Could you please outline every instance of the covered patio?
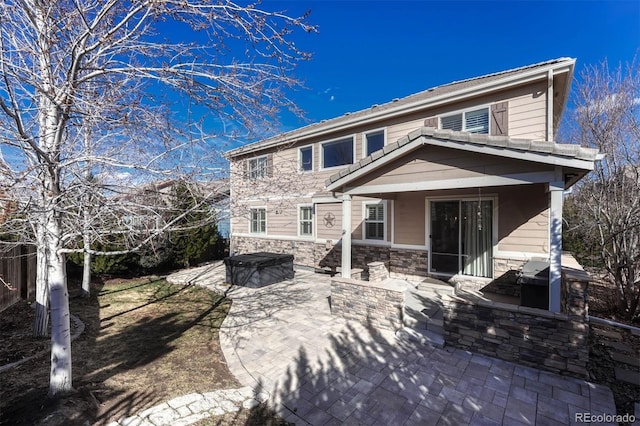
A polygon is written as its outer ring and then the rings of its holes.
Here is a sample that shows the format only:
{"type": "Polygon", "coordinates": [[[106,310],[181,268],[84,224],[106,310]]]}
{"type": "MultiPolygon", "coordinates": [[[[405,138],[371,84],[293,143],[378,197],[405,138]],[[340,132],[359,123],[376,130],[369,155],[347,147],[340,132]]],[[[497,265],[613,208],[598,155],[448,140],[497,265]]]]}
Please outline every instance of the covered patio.
{"type": "MultiPolygon", "coordinates": [[[[385,241],[368,241],[373,246],[386,246],[393,250],[419,251],[424,254],[426,276],[491,282],[510,270],[516,270],[532,258],[549,263],[548,311],[558,313],[562,311],[562,222],[563,192],[588,172],[600,157],[596,150],[544,141],[534,141],[422,127],[334,175],[326,183],[327,189],[335,194],[341,194],[342,206],[341,275],[345,278],[351,277],[353,251],[352,202],[356,197],[385,203],[391,229],[385,241]]],[[[375,225],[365,210],[362,227],[375,225]]],[[[391,261],[386,265],[393,275],[395,264],[391,261]]]]}

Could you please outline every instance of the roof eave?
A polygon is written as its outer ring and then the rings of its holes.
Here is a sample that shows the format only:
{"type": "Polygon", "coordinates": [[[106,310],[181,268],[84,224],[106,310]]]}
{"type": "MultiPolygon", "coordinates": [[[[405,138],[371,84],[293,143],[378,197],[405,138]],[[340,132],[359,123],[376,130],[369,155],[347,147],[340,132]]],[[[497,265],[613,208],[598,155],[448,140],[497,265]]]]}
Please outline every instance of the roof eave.
{"type": "MultiPolygon", "coordinates": [[[[531,82],[543,78],[547,78],[549,70],[553,71],[553,76],[566,72],[572,74],[575,63],[575,58],[560,58],[559,62],[524,71],[492,81],[469,87],[424,100],[417,101],[394,108],[380,110],[364,117],[356,117],[331,125],[334,119],[327,121],[325,126],[321,126],[293,136],[293,139],[300,140],[342,130],[357,125],[365,124],[369,122],[378,120],[382,117],[391,118],[410,113],[417,110],[436,107],[442,104],[461,100],[467,97],[482,95],[487,92],[498,90],[531,82]]],[[[228,158],[270,148],[289,141],[286,133],[276,136],[273,142],[260,145],[260,142],[244,146],[229,151],[224,155],[228,158]]]]}
{"type": "MultiPolygon", "coordinates": [[[[501,145],[482,143],[474,144],[472,140],[467,141],[454,139],[445,135],[449,131],[438,131],[428,128],[423,128],[422,134],[413,136],[408,144],[380,157],[377,161],[367,161],[365,165],[342,175],[336,174],[329,178],[326,185],[328,191],[336,191],[382,166],[424,145],[431,145],[459,149],[464,151],[488,154],[507,158],[520,159],[548,165],[568,167],[584,171],[585,174],[594,169],[595,162],[601,159],[600,154],[581,150],[580,146],[576,148],[577,152],[575,156],[539,149],[520,149],[508,144],[517,141],[506,138],[501,145]],[[593,158],[580,158],[581,153],[584,155],[593,156],[593,158]]],[[[564,146],[553,144],[550,148],[556,149],[564,146]]],[[[469,134],[469,138],[473,139],[475,135],[469,134]]]]}

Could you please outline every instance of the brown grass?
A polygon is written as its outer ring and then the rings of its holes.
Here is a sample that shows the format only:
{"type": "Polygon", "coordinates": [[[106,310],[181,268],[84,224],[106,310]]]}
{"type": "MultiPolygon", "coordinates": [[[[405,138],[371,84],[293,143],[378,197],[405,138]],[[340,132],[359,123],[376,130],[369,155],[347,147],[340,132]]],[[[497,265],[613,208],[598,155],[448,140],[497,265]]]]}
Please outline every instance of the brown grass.
{"type": "MultiPolygon", "coordinates": [[[[192,286],[175,286],[158,279],[108,281],[94,286],[92,297],[88,299],[71,298],[71,312],[85,322],[86,330],[72,345],[74,387],[77,392],[56,402],[46,398],[49,369],[48,353],[0,375],[0,424],[35,424],[50,416],[44,424],[82,424],[88,421],[92,424],[103,424],[135,413],[171,398],[185,394],[239,386],[227,368],[219,344],[218,334],[220,325],[229,309],[230,301],[203,288],[192,286]]],[[[3,364],[32,353],[47,343],[28,338],[34,312],[26,303],[22,303],[0,314],[0,330],[3,343],[0,352],[0,359],[3,364]]]]}

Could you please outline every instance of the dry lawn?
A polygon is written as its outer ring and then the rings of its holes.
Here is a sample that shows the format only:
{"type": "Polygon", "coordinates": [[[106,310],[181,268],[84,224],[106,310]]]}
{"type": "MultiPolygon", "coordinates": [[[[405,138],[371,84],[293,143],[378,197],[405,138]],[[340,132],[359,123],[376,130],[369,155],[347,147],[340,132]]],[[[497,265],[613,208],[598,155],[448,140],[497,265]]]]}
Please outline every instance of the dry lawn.
{"type": "MultiPolygon", "coordinates": [[[[155,277],[141,280],[114,280],[94,285],[92,298],[71,298],[71,312],[85,322],[86,330],[72,345],[74,387],[77,392],[59,401],[46,399],[49,369],[48,353],[0,375],[0,425],[41,424],[49,424],[105,424],[180,395],[239,386],[227,368],[219,345],[218,330],[230,306],[230,301],[203,288],[192,286],[175,286],[155,277]]],[[[29,337],[34,309],[22,302],[0,313],[0,363],[5,364],[33,353],[49,344],[29,337]]]]}

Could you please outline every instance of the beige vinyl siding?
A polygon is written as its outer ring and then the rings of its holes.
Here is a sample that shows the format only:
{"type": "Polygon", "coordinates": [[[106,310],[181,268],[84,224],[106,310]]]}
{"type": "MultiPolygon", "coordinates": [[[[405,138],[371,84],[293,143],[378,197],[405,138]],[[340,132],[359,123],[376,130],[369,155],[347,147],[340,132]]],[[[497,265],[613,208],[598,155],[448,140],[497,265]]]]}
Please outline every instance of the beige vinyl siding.
{"type": "Polygon", "coordinates": [[[452,199],[486,197],[498,197],[498,251],[524,253],[538,253],[542,256],[548,255],[548,243],[549,197],[544,184],[521,185],[497,188],[483,188],[480,193],[473,189],[410,192],[397,194],[394,202],[395,236],[394,244],[425,245],[425,224],[426,220],[425,203],[425,198],[448,198],[452,199]]]}
{"type": "Polygon", "coordinates": [[[539,83],[533,93],[513,98],[509,100],[508,120],[509,136],[531,139],[545,139],[546,129],[546,87],[544,83],[539,83]]]}
{"type": "Polygon", "coordinates": [[[231,224],[232,234],[244,234],[248,233],[249,228],[248,227],[248,217],[236,216],[231,217],[231,224]]]}
{"type": "Polygon", "coordinates": [[[324,203],[320,204],[316,204],[316,222],[317,238],[331,240],[335,242],[341,239],[342,231],[342,207],[341,203],[324,203]],[[329,220],[328,214],[333,214],[333,226],[330,226],[329,220]]]}
{"type": "Polygon", "coordinates": [[[267,206],[267,234],[270,235],[297,237],[297,208],[296,204],[294,204],[285,208],[272,206],[267,206]]]}
{"type": "MultiPolygon", "coordinates": [[[[354,183],[349,185],[354,187],[367,184],[372,185],[398,184],[422,181],[436,181],[440,180],[502,175],[540,171],[545,169],[540,165],[522,160],[508,159],[482,154],[461,151],[449,148],[425,146],[373,172],[354,183]]],[[[545,168],[550,170],[550,166],[545,168]]]]}
{"type": "Polygon", "coordinates": [[[387,139],[384,144],[394,143],[399,139],[405,136],[412,131],[416,129],[420,128],[424,126],[424,118],[420,118],[392,125],[387,128],[387,139]]]}
{"type": "Polygon", "coordinates": [[[499,192],[499,199],[498,250],[511,252],[548,254],[549,248],[548,236],[549,216],[549,195],[546,191],[545,185],[540,184],[536,185],[524,185],[501,188],[499,192]]]}
{"type": "Polygon", "coordinates": [[[394,239],[393,243],[397,244],[420,245],[425,245],[425,223],[426,219],[425,212],[425,197],[424,193],[400,193],[394,201],[394,239]]]}

